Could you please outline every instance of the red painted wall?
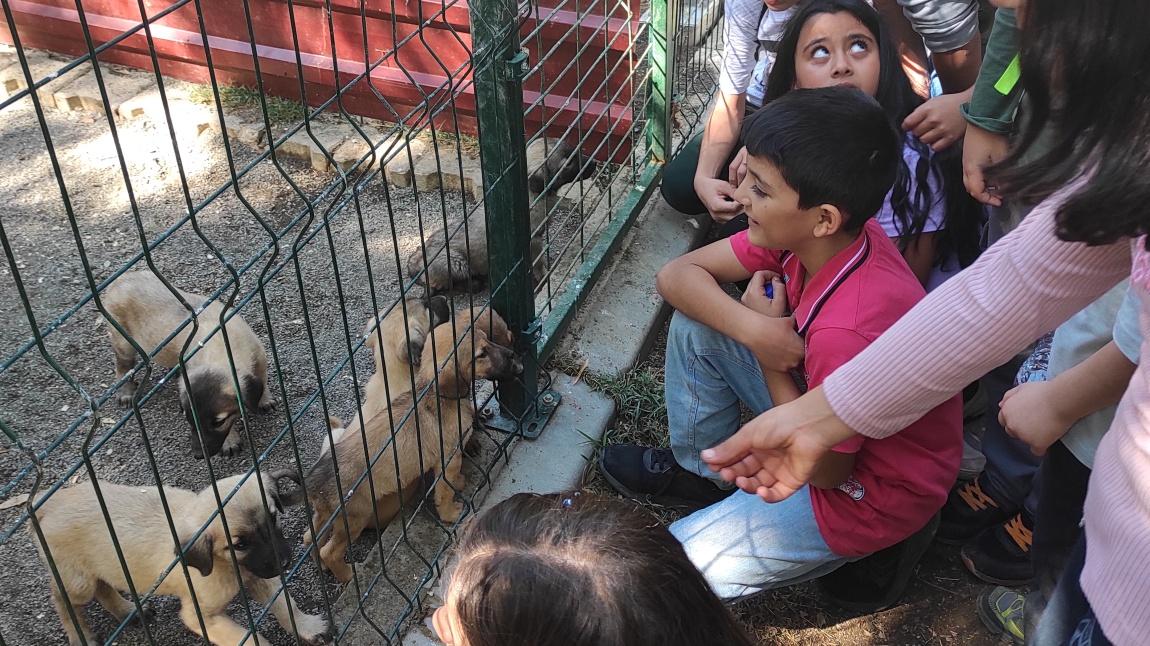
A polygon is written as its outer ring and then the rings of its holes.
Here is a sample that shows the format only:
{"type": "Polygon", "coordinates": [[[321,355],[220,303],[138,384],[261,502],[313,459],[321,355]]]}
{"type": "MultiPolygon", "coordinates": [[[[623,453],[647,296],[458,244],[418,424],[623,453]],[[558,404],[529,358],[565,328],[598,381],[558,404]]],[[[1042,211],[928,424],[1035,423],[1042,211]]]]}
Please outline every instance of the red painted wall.
{"type": "MultiPolygon", "coordinates": [[[[212,61],[219,83],[254,87],[257,62],[267,92],[300,101],[300,77],[304,86],[303,100],[314,107],[336,94],[336,66],[342,87],[364,72],[366,62],[382,62],[344,91],[344,105],[350,112],[416,127],[427,125],[429,105],[439,126],[450,128],[455,120],[463,132],[476,133],[475,98],[469,62],[471,44],[467,0],[333,0],[330,21],[319,0],[248,0],[256,46],[254,55],[243,0],[199,0],[212,61]],[[298,65],[292,27],[300,49],[298,65]],[[454,111],[446,100],[455,96],[454,111]]],[[[614,0],[539,0],[521,26],[533,71],[524,83],[527,134],[535,134],[545,125],[549,135],[560,136],[574,123],[566,138],[573,143],[582,136],[585,150],[601,159],[624,157],[630,148],[625,138],[633,122],[631,74],[642,52],[632,52],[632,40],[639,36],[638,0],[628,0],[629,8],[614,0]],[[541,90],[548,90],[547,100],[533,108],[541,90]],[[543,54],[548,55],[541,68],[534,69],[543,54]]],[[[75,55],[87,53],[81,20],[86,21],[95,46],[107,42],[142,24],[137,0],[84,0],[82,18],[73,0],[9,0],[23,45],[75,55]]],[[[204,84],[209,78],[196,3],[189,1],[151,24],[150,29],[162,74],[204,84]]],[[[141,29],[99,56],[101,61],[152,69],[148,39],[141,29]]],[[[181,3],[142,0],[148,16],[154,16],[181,3]]],[[[0,41],[13,42],[6,24],[0,25],[0,41]]]]}

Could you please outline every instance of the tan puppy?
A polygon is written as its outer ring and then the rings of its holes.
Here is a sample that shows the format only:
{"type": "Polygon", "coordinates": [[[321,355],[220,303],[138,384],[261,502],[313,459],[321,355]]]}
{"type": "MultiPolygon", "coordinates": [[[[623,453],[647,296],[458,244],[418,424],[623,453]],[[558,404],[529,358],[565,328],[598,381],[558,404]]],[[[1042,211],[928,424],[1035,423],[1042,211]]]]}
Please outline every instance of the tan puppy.
{"type": "MultiPolygon", "coordinates": [[[[204,526],[217,507],[211,486],[198,493],[166,486],[164,490],[181,543],[175,546],[156,487],[131,487],[100,481],[100,487],[135,589],[141,593],[160,581],[155,594],[179,596],[181,603],[181,618],[188,629],[219,646],[238,644],[249,631],[228,618],[227,606],[239,591],[223,523],[218,515],[189,548],[184,557],[207,632],[203,635],[183,569],[177,566],[163,576],[183,546],[204,526]]],[[[84,607],[94,599],[121,622],[136,606],[119,594],[129,589],[91,482],[56,491],[37,512],[37,517],[64,587],[60,591],[52,577],[53,600],[71,644],[80,644],[79,635],[68,614],[67,603],[72,603],[86,643],[96,643],[84,618],[84,607]]],[[[261,475],[266,499],[261,496],[258,478],[250,477],[224,506],[228,529],[246,591],[258,603],[266,603],[279,588],[276,578],[291,561],[292,552],[278,527],[277,512],[298,501],[299,494],[281,494],[277,484],[279,477],[296,478],[294,470],[261,475]]],[[[299,637],[310,644],[326,641],[331,624],[321,616],[303,614],[285,591],[273,602],[272,611],[283,628],[290,631],[293,617],[299,637]]],[[[216,482],[222,499],[226,499],[244,476],[233,476],[216,482]]],[[[43,546],[37,541],[42,560],[47,563],[43,546]]]]}
{"type": "MultiPolygon", "coordinates": [[[[415,278],[432,293],[449,290],[459,285],[474,291],[483,285],[481,280],[489,275],[486,223],[484,212],[478,209],[469,220],[466,237],[459,223],[449,225],[448,231],[451,235],[446,251],[444,229],[440,228],[426,236],[426,274],[423,249],[418,249],[408,257],[406,265],[408,275],[415,278]]],[[[541,281],[546,270],[541,229],[553,204],[551,198],[563,185],[589,177],[595,172],[596,164],[563,140],[539,138],[527,147],[527,162],[531,208],[530,223],[532,236],[529,247],[533,278],[537,284],[541,281]]]]}
{"type": "MultiPolygon", "coordinates": [[[[198,316],[198,326],[189,353],[200,343],[205,346],[186,360],[188,389],[182,377],[178,378],[181,406],[191,428],[191,451],[196,459],[221,453],[229,456],[238,453],[242,445],[242,435],[234,426],[241,416],[222,331],[205,341],[205,337],[218,327],[223,307],[219,302],[179,290],[185,301],[195,309],[207,303],[198,316]],[[202,446],[193,419],[193,409],[205,440],[202,446]]],[[[108,312],[145,352],[153,353],[176,328],[190,317],[190,313],[153,273],[145,270],[125,274],[108,287],[101,298],[108,312]]],[[[275,407],[267,383],[267,357],[261,342],[238,314],[227,321],[226,328],[244,403],[248,410],[266,411],[275,407]]],[[[139,357],[133,347],[109,322],[108,326],[116,359],[115,375],[118,380],[134,368],[139,357]]],[[[180,353],[193,328],[190,323],[154,355],[154,362],[164,368],[177,367],[180,353]]],[[[119,395],[120,405],[130,406],[138,386],[130,380],[123,385],[119,395]]]]}
{"type": "Polygon", "coordinates": [[[434,503],[440,518],[446,522],[455,522],[464,509],[454,498],[455,491],[463,489],[461,449],[471,432],[475,413],[471,398],[474,379],[502,379],[522,372],[522,365],[511,349],[495,341],[494,336],[509,344],[512,336],[499,315],[485,312],[474,318],[474,335],[466,331],[472,324],[472,315],[456,315],[454,329],[450,322],[436,327],[424,348],[415,391],[423,397],[416,403],[412,392],[401,394],[392,401],[390,407],[369,418],[366,424],[348,427],[335,447],[335,462],[330,454],[322,455],[306,479],[313,507],[313,525],[319,532],[320,557],[324,565],[342,582],[350,579],[353,571],[343,559],[348,546],[366,527],[383,527],[400,509],[400,486],[409,495],[413,485],[427,470],[443,474],[435,486],[434,503]],[[363,446],[365,439],[372,461],[371,476],[375,497],[367,479],[355,484],[368,471],[363,446]],[[342,515],[334,516],[341,500],[345,501],[346,523],[342,515]],[[438,367],[438,387],[422,393],[433,382],[438,367]],[[330,533],[318,530],[331,521],[330,533]],[[457,339],[459,343],[454,356],[450,355],[457,339]],[[339,484],[336,480],[336,462],[339,466],[339,484]],[[392,419],[397,426],[393,436],[392,419]]]}
{"type": "MultiPolygon", "coordinates": [[[[372,349],[375,363],[375,371],[365,386],[363,408],[364,415],[368,417],[385,408],[388,401],[411,389],[413,373],[412,366],[418,367],[426,340],[433,329],[449,319],[451,314],[448,302],[444,296],[435,296],[426,300],[413,297],[406,298],[404,307],[397,305],[386,315],[369,322],[365,330],[365,345],[372,349]]],[[[355,419],[349,426],[355,425],[355,419]]]]}

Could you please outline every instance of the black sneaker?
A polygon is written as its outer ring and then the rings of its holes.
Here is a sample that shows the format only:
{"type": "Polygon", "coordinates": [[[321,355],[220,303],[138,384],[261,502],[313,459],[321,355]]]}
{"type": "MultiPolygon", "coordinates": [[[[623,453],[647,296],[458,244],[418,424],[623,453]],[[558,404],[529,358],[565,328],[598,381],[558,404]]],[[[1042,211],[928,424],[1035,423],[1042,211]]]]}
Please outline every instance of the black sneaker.
{"type": "Polygon", "coordinates": [[[976,577],[986,582],[1004,586],[1019,586],[1029,584],[1034,576],[1030,553],[1033,535],[1033,524],[1026,513],[1022,511],[1003,523],[985,530],[961,549],[960,556],[967,569],[976,577]]]}
{"type": "Polygon", "coordinates": [[[867,614],[890,608],[898,603],[908,586],[916,567],[931,543],[939,526],[939,516],[937,513],[922,529],[901,542],[857,561],[846,564],[817,580],[819,588],[831,603],[851,612],[867,614]]]}
{"type": "Polygon", "coordinates": [[[618,444],[605,447],[599,457],[598,466],[605,479],[615,490],[632,499],[675,508],[687,513],[709,506],[724,499],[733,493],[734,489],[721,489],[712,481],[684,469],[677,464],[671,449],[653,448],[630,444],[618,444]]]}
{"type": "Polygon", "coordinates": [[[971,481],[958,483],[951,491],[946,502],[941,511],[941,520],[937,537],[940,542],[950,544],[964,544],[986,529],[1004,521],[1017,512],[1017,507],[1004,500],[999,500],[992,496],[985,487],[986,478],[983,474],[971,481]]]}

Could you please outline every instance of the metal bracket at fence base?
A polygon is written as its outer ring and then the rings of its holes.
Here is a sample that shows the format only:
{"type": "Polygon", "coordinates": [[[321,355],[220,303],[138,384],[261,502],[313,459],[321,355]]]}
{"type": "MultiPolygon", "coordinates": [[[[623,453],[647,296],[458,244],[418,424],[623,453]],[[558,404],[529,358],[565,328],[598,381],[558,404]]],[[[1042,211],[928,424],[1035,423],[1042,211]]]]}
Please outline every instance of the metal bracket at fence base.
{"type": "Polygon", "coordinates": [[[520,420],[503,413],[499,406],[498,402],[493,399],[482,411],[483,425],[489,429],[508,434],[519,434],[526,439],[537,439],[562,400],[562,395],[558,391],[548,389],[540,392],[536,400],[536,405],[520,420]]]}
{"type": "Polygon", "coordinates": [[[528,51],[521,48],[516,54],[505,60],[505,66],[501,71],[500,78],[503,80],[509,80],[522,81],[526,76],[530,68],[528,51]]]}

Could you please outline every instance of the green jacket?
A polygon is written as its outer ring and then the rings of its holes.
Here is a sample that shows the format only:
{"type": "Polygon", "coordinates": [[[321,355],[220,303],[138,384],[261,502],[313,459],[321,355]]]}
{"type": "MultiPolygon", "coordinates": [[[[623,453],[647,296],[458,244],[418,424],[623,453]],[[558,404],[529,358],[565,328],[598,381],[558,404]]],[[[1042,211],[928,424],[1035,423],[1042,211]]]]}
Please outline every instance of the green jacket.
{"type": "Polygon", "coordinates": [[[1021,101],[1023,92],[1019,79],[1019,33],[1014,10],[1000,9],[996,13],[994,23],[984,55],[983,60],[970,103],[962,105],[962,113],[968,122],[990,132],[1004,134],[1012,132],[1016,114],[1021,101]]]}

